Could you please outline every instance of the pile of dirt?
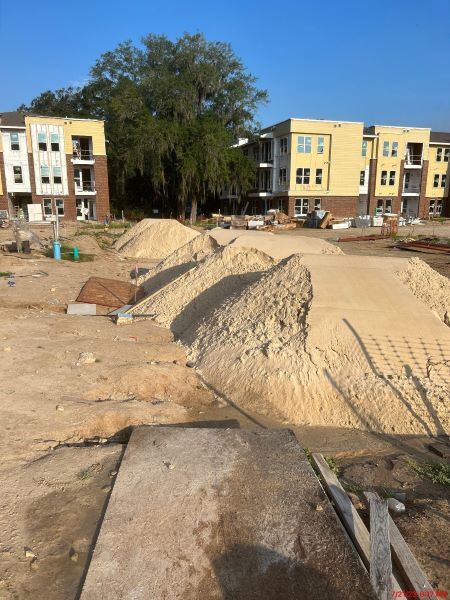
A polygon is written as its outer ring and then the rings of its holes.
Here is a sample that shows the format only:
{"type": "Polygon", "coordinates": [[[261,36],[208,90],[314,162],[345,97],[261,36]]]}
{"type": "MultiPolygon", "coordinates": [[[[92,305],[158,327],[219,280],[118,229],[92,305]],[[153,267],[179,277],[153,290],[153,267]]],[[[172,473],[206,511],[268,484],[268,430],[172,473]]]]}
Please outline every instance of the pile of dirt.
{"type": "Polygon", "coordinates": [[[88,235],[78,235],[68,242],[67,246],[73,247],[77,247],[81,253],[99,255],[102,251],[97,241],[94,236],[88,235]]]}
{"type": "Polygon", "coordinates": [[[426,304],[427,307],[436,312],[439,317],[446,325],[450,326],[450,279],[441,275],[419,258],[415,257],[409,260],[406,268],[401,270],[397,271],[397,275],[404,285],[406,285],[416,297],[426,304]]]}
{"type": "Polygon", "coordinates": [[[186,244],[177,249],[155,267],[143,275],[138,280],[138,284],[142,286],[148,294],[153,293],[160,289],[193,267],[200,261],[217,249],[219,245],[214,238],[207,234],[202,234],[194,238],[186,244]]]}
{"type": "Polygon", "coordinates": [[[210,235],[221,245],[231,244],[241,247],[251,247],[256,248],[276,259],[280,259],[285,258],[295,253],[304,254],[343,254],[342,250],[322,239],[286,233],[280,234],[274,234],[269,232],[244,230],[243,231],[217,228],[210,231],[210,235]]]}
{"type": "Polygon", "coordinates": [[[197,325],[200,319],[207,320],[214,308],[226,298],[241,291],[248,285],[259,279],[262,273],[274,265],[274,259],[254,248],[237,248],[229,246],[219,248],[200,262],[194,267],[139,304],[132,312],[137,316],[141,314],[150,315],[157,323],[171,328],[174,333],[186,340],[197,325]]]}
{"type": "Polygon", "coordinates": [[[208,319],[200,322],[189,354],[206,380],[243,408],[288,419],[292,423],[357,428],[378,432],[443,434],[450,422],[446,401],[449,395],[450,367],[443,356],[448,348],[447,330],[388,272],[389,259],[374,261],[374,265],[367,264],[366,257],[330,257],[293,255],[274,266],[257,281],[223,302],[208,319]],[[387,293],[386,303],[390,304],[393,296],[412,321],[422,324],[406,342],[403,333],[410,330],[409,321],[397,320],[397,314],[383,319],[384,307],[378,308],[376,293],[372,299],[371,287],[387,293]],[[392,333],[392,338],[384,339],[385,331],[392,333]],[[441,338],[443,345],[436,344],[436,338],[441,338]]]}
{"type": "Polygon", "coordinates": [[[175,402],[182,405],[202,404],[210,402],[209,394],[204,388],[200,388],[195,372],[188,370],[182,365],[177,365],[172,363],[151,361],[149,363],[137,366],[119,366],[105,378],[83,394],[83,399],[102,402],[135,400],[154,402],[175,402]]]}
{"type": "Polygon", "coordinates": [[[115,247],[121,254],[127,257],[140,258],[163,259],[182,246],[201,234],[171,219],[144,219],[122,235],[116,243],[115,247]]]}

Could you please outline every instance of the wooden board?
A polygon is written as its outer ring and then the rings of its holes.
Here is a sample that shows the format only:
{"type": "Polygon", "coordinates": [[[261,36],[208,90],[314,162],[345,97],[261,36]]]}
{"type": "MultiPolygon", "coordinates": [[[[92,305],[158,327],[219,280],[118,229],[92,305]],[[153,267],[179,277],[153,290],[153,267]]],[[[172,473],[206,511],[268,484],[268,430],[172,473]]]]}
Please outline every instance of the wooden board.
{"type": "Polygon", "coordinates": [[[366,492],[365,494],[369,502],[370,508],[370,580],[379,600],[389,600],[391,597],[391,590],[392,572],[390,548],[389,525],[389,514],[386,500],[371,492],[366,492]]]}
{"type": "MultiPolygon", "coordinates": [[[[426,592],[433,593],[433,588],[427,579],[421,568],[397,527],[392,518],[389,515],[389,532],[392,555],[394,562],[405,582],[407,589],[417,593],[417,597],[421,597],[421,592],[426,592]]],[[[378,497],[377,493],[373,495],[378,497]]]]}
{"type": "MultiPolygon", "coordinates": [[[[328,466],[322,455],[317,453],[313,453],[312,458],[323,479],[323,483],[325,488],[335,505],[336,510],[340,517],[362,560],[368,570],[370,567],[370,538],[368,530],[338,479],[328,466]]],[[[392,578],[392,591],[401,591],[401,587],[393,575],[392,578]]]]}
{"type": "Polygon", "coordinates": [[[327,211],[322,219],[319,224],[319,228],[324,229],[326,228],[333,218],[332,213],[327,211]]]}
{"type": "Polygon", "coordinates": [[[76,300],[78,302],[88,303],[117,308],[127,304],[131,304],[140,299],[145,295],[143,288],[124,281],[95,277],[90,277],[81,290],[76,300]]]}

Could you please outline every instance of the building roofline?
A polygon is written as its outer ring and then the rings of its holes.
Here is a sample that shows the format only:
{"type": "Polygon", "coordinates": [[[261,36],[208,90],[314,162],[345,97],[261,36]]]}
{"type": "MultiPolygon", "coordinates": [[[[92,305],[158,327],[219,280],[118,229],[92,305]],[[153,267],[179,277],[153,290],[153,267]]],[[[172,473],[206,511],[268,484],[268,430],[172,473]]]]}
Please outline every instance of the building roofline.
{"type": "Polygon", "coordinates": [[[362,121],[350,121],[334,119],[319,119],[296,117],[290,117],[284,120],[262,128],[261,131],[264,131],[272,129],[282,124],[287,123],[291,121],[302,121],[322,123],[334,123],[357,124],[365,125],[362,121]]]}
{"type": "Polygon", "coordinates": [[[25,113],[24,116],[25,118],[28,117],[53,119],[57,119],[75,121],[94,121],[103,123],[106,121],[103,119],[85,118],[77,117],[73,117],[67,116],[63,117],[57,116],[43,115],[32,113],[25,113]]]}
{"type": "Polygon", "coordinates": [[[370,127],[382,127],[400,129],[410,129],[418,130],[431,131],[431,128],[418,127],[412,126],[408,126],[388,125],[374,125],[370,127]]]}

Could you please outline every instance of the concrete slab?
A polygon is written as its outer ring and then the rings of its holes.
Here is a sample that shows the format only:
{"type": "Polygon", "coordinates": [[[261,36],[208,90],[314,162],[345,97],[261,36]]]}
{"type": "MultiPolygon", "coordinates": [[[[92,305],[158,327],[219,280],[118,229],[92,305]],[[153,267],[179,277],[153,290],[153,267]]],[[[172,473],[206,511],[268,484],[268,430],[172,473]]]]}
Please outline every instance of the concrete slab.
{"type": "Polygon", "coordinates": [[[72,303],[67,305],[67,315],[96,315],[97,309],[96,304],[80,303],[72,303]]]}
{"type": "Polygon", "coordinates": [[[255,600],[373,598],[368,577],[338,522],[335,514],[294,435],[288,430],[201,429],[160,426],[137,428],[131,437],[112,493],[81,596],[81,600],[201,600],[215,599],[238,600],[255,600]]]}

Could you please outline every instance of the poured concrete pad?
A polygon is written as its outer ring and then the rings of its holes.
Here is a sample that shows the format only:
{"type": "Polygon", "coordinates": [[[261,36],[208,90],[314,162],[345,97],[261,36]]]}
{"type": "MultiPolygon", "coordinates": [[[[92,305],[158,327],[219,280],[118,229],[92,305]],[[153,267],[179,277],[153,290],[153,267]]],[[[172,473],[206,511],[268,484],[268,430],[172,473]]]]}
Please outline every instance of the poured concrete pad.
{"type": "Polygon", "coordinates": [[[294,435],[289,430],[263,431],[158,427],[143,427],[134,431],[125,454],[107,510],[81,596],[81,600],[159,600],[184,599],[269,600],[343,598],[373,598],[368,578],[336,518],[335,514],[294,435]]]}

